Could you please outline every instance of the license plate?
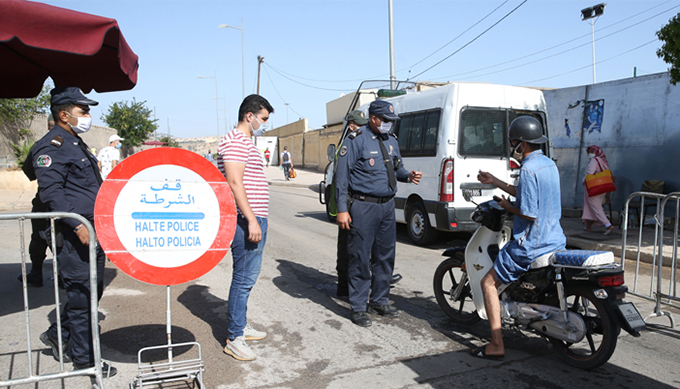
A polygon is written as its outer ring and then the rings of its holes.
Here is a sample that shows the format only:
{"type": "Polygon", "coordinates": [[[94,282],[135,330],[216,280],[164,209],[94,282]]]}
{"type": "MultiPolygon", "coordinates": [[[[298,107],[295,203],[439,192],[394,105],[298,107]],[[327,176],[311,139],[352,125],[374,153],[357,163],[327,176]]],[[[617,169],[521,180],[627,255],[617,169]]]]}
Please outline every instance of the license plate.
{"type": "Polygon", "coordinates": [[[482,197],[480,196],[488,197],[492,196],[493,192],[493,190],[473,189],[466,189],[466,191],[468,191],[472,197],[482,197]]]}
{"type": "Polygon", "coordinates": [[[625,303],[617,306],[626,321],[632,329],[644,328],[646,324],[641,316],[633,304],[634,303],[625,303]]]}

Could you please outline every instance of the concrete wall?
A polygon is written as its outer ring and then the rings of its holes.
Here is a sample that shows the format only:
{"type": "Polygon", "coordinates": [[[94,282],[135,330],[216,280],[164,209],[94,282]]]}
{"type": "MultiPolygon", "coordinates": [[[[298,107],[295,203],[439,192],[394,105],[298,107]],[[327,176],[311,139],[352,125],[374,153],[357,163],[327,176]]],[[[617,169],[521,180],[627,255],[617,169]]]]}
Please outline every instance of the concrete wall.
{"type": "MultiPolygon", "coordinates": [[[[288,150],[291,154],[294,165],[302,168],[320,171],[324,171],[328,163],[327,154],[327,148],[329,144],[335,144],[336,146],[342,131],[342,125],[337,125],[317,130],[311,130],[304,132],[299,132],[288,135],[278,137],[278,149],[280,154],[284,146],[288,146],[288,150]]],[[[271,130],[267,135],[273,134],[276,130],[271,130]]],[[[302,128],[298,127],[298,131],[302,128]]]]}
{"type": "MultiPolygon", "coordinates": [[[[107,146],[109,137],[117,133],[116,129],[96,125],[92,125],[91,129],[86,133],[80,136],[90,148],[94,147],[98,151],[107,146]]],[[[3,134],[0,138],[0,167],[13,167],[17,166],[12,150],[10,146],[10,142],[17,143],[17,140],[3,134]]],[[[39,114],[28,123],[28,127],[33,134],[31,140],[36,141],[42,138],[48,132],[47,119],[47,114],[39,114]]],[[[16,131],[19,129],[12,129],[16,131]]]]}
{"type": "Polygon", "coordinates": [[[639,190],[644,180],[657,179],[666,181],[666,192],[680,191],[680,179],[677,168],[680,164],[680,108],[680,88],[669,83],[669,74],[665,72],[636,78],[630,78],[584,86],[544,91],[548,111],[551,139],[554,143],[554,156],[561,174],[562,206],[567,207],[582,207],[583,187],[581,183],[588,160],[584,149],[593,144],[600,146],[605,152],[612,172],[618,179],[617,189],[612,198],[614,210],[620,210],[629,194],[639,190]],[[601,131],[588,132],[582,130],[585,110],[583,102],[604,99],[604,112],[601,131]],[[568,122],[572,134],[566,135],[565,118],[568,122]]]}

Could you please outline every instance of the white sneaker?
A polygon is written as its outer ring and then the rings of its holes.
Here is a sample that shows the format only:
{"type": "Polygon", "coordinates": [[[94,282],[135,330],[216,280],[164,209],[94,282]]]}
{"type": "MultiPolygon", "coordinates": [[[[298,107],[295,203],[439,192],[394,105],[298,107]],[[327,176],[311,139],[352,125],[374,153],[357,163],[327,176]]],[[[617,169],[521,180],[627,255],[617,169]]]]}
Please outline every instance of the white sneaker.
{"type": "Polygon", "coordinates": [[[250,349],[246,342],[245,336],[241,336],[231,341],[227,340],[227,343],[224,349],[224,352],[238,360],[247,361],[251,361],[257,358],[256,354],[250,349]]]}
{"type": "Polygon", "coordinates": [[[247,323],[243,331],[244,331],[244,335],[246,340],[250,341],[251,340],[259,340],[263,339],[267,336],[267,332],[259,331],[251,327],[249,323],[247,323]]]}

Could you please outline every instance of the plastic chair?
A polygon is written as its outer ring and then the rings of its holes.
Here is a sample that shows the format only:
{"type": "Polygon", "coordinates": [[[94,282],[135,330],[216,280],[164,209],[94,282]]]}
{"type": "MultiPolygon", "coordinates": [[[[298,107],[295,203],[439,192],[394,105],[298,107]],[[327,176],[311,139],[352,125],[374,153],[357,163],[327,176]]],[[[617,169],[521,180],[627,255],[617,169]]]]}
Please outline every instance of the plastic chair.
{"type": "MultiPolygon", "coordinates": [[[[647,180],[642,183],[640,191],[647,192],[663,194],[665,187],[665,181],[659,180],[647,180]]],[[[631,200],[629,204],[629,211],[635,211],[636,216],[634,225],[639,225],[640,217],[641,200],[631,200]]],[[[644,208],[644,213],[647,214],[647,207],[656,207],[656,201],[650,199],[645,202],[644,208]]],[[[619,224],[621,227],[622,221],[621,219],[619,224]]]]}

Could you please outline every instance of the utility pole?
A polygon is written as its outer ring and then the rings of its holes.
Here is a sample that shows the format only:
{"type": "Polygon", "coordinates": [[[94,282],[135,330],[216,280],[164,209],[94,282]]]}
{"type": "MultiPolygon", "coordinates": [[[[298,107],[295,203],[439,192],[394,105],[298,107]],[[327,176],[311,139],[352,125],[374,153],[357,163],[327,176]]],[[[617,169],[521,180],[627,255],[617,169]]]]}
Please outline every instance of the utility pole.
{"type": "Polygon", "coordinates": [[[396,82],[394,52],[393,22],[393,4],[392,0],[388,0],[389,36],[389,45],[390,67],[390,83],[391,89],[396,89],[396,82]]]}
{"type": "Polygon", "coordinates": [[[260,83],[261,65],[264,61],[264,57],[258,55],[257,60],[258,58],[258,64],[257,83],[257,93],[259,96],[260,92],[260,83]]]}
{"type": "Polygon", "coordinates": [[[288,106],[291,104],[287,103],[284,103],[285,106],[286,104],[286,124],[290,123],[289,122],[288,117],[288,106]]]}

